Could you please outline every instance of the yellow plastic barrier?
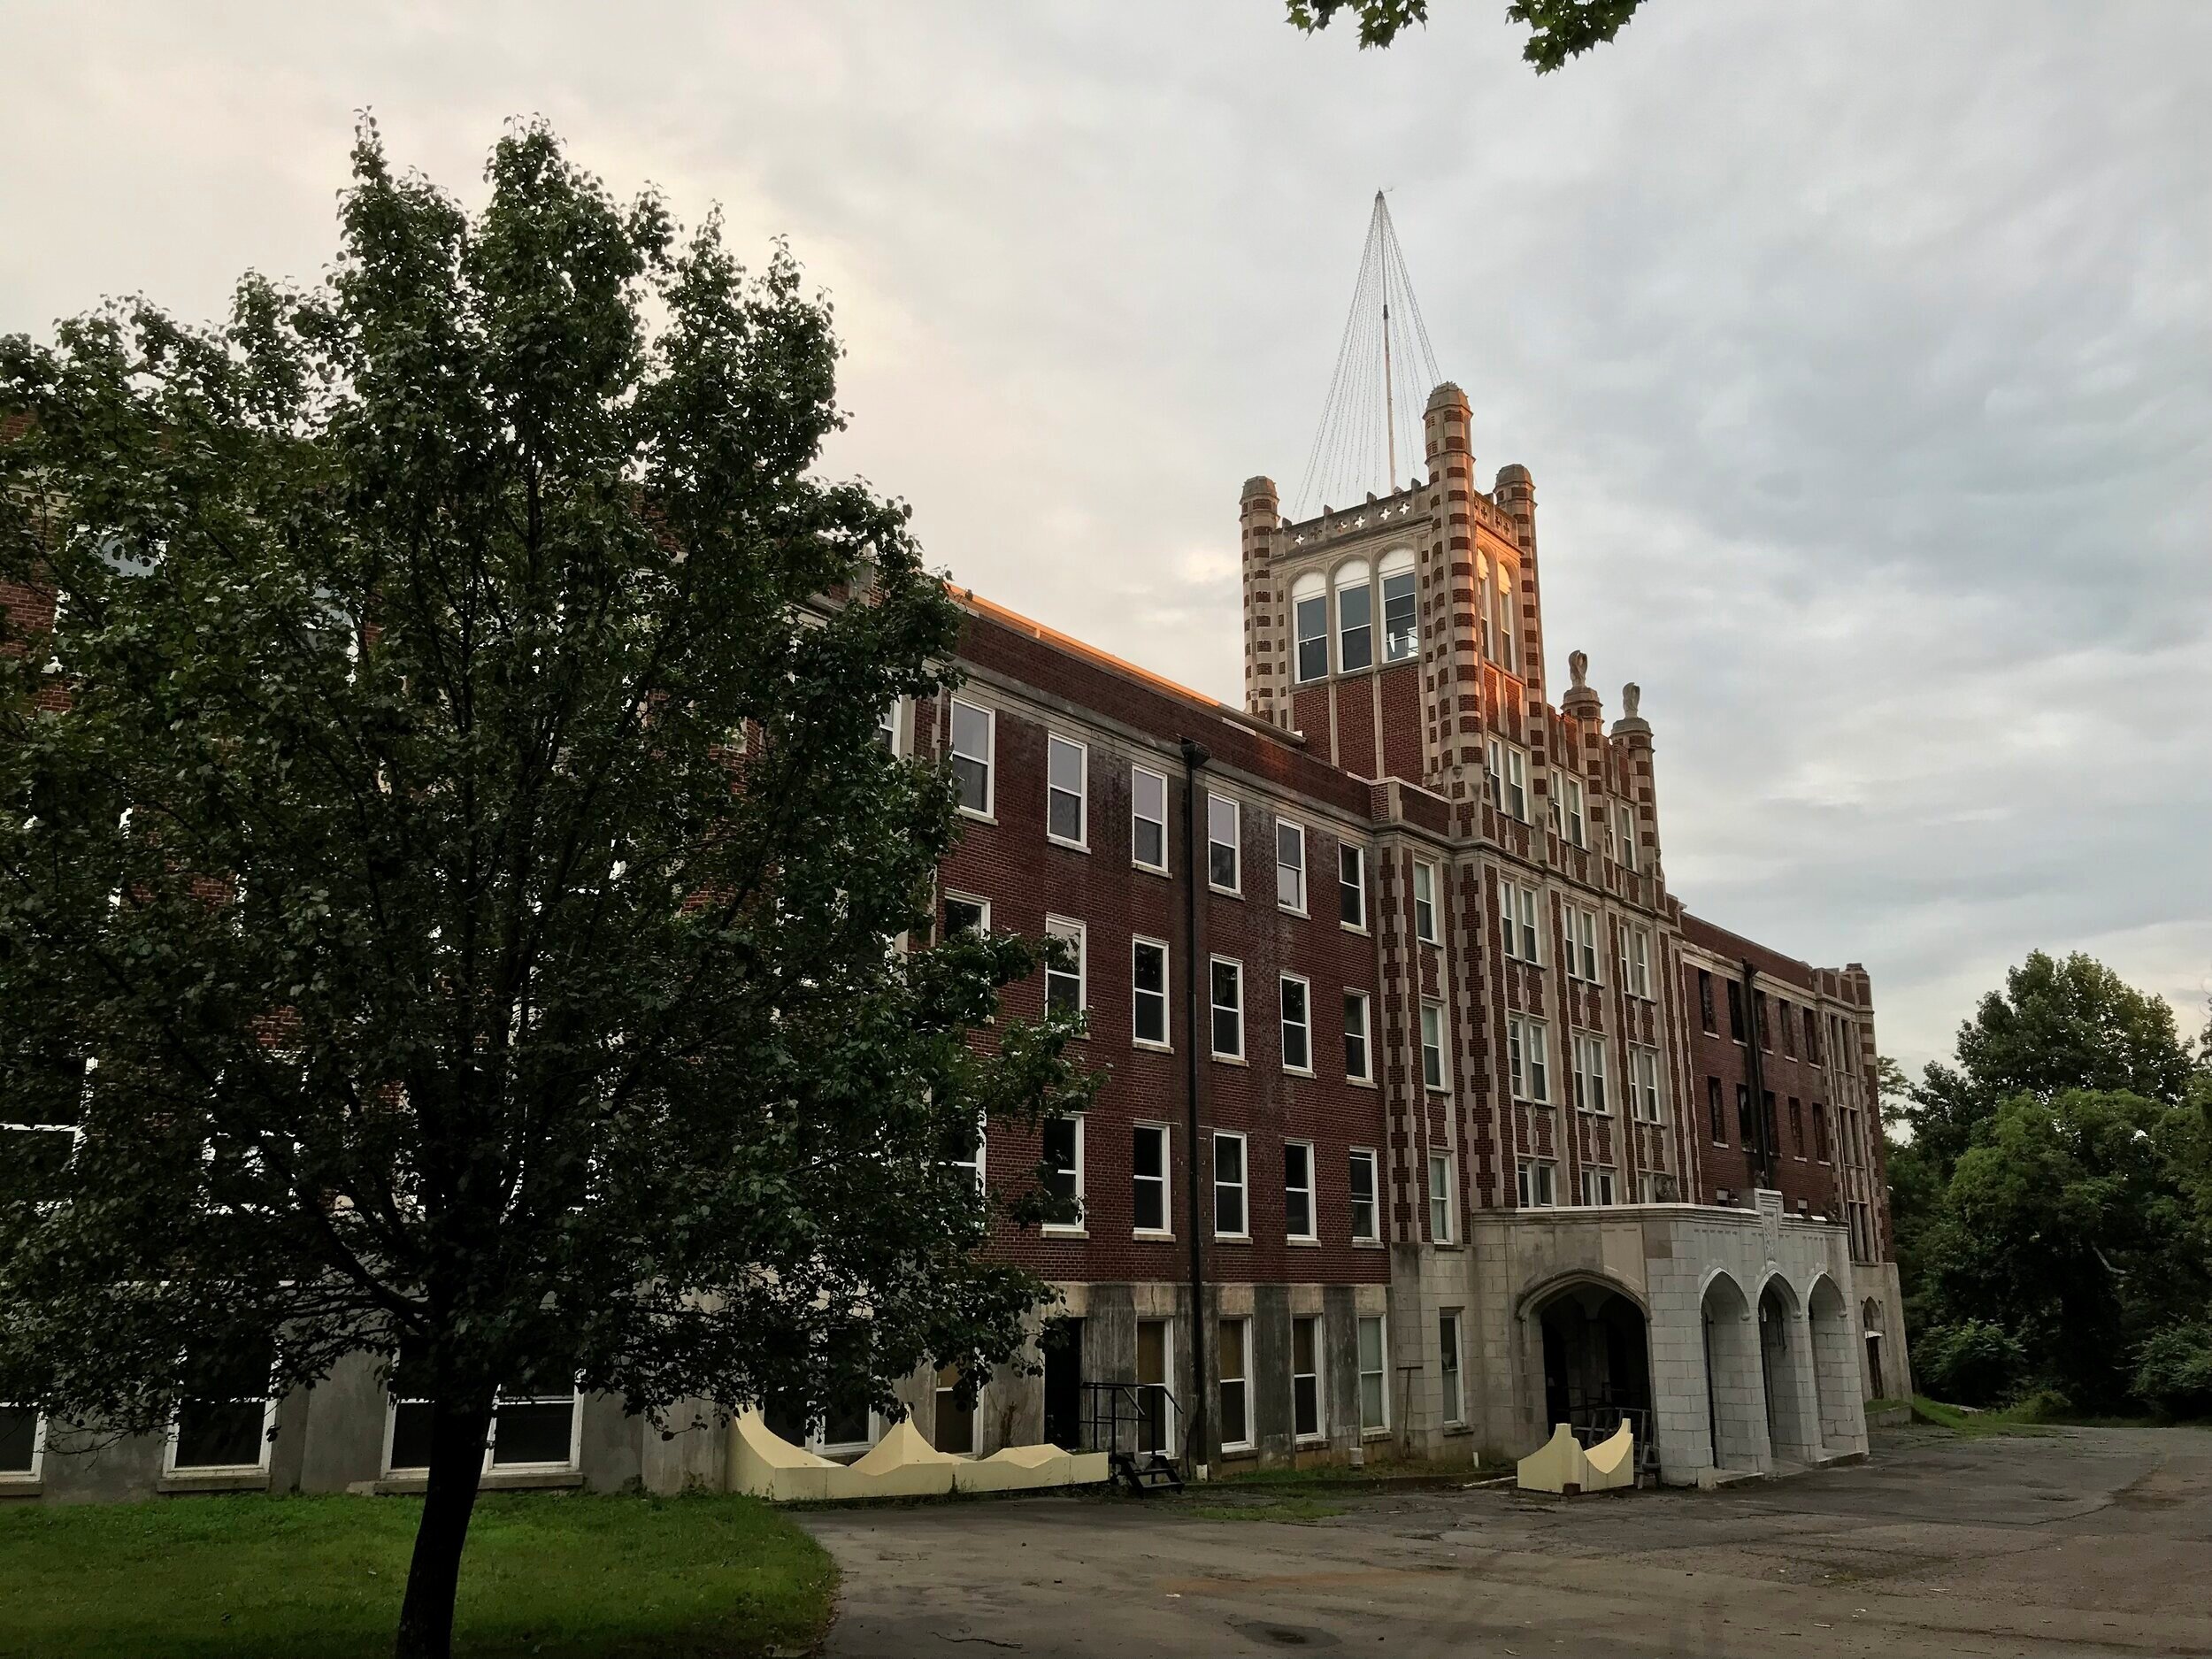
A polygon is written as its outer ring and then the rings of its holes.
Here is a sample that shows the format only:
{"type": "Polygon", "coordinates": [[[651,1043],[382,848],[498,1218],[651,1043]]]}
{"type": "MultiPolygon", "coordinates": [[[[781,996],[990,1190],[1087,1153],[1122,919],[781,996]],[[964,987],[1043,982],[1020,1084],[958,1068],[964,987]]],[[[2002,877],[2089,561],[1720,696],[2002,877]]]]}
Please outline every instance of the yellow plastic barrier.
{"type": "Polygon", "coordinates": [[[1630,1425],[1624,1421],[1607,1440],[1588,1448],[1584,1456],[1588,1471],[1582,1486],[1585,1491],[1614,1489],[1632,1486],[1635,1477],[1635,1441],[1630,1425]]]}
{"type": "Polygon", "coordinates": [[[1111,1478],[1106,1453],[1071,1453],[1044,1444],[1007,1448],[983,1460],[938,1452],[909,1420],[895,1425],[870,1451],[849,1466],[809,1453],[772,1433],[757,1409],[734,1418],[730,1430],[730,1480],[733,1488],[780,1502],[838,1501],[1036,1489],[1101,1483],[1111,1478]]]}

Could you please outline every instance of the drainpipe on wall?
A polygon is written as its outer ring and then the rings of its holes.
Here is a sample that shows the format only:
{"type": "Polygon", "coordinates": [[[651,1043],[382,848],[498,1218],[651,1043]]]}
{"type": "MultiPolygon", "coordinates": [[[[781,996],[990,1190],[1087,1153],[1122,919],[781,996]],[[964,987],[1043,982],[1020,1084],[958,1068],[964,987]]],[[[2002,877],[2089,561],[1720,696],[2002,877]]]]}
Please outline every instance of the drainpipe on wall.
{"type": "Polygon", "coordinates": [[[1758,1185],[1772,1190],[1778,1186],[1776,1150],[1771,1142],[1771,1127],[1767,1112],[1762,1054],[1763,1028],[1754,965],[1747,958],[1741,963],[1741,984],[1748,1030],[1746,1048],[1755,1135],[1760,1164],[1758,1185]]]}
{"type": "Polygon", "coordinates": [[[1199,862],[1199,828],[1203,804],[1199,774],[1210,759],[1210,752],[1194,739],[1181,738],[1180,749],[1187,770],[1186,817],[1183,868],[1186,900],[1185,979],[1187,989],[1187,1225],[1189,1235],[1189,1284],[1192,1317],[1191,1361],[1193,1385],[1185,1455],[1194,1479],[1207,1478],[1207,1407],[1204,1282],[1201,1215],[1201,1064],[1199,1038],[1202,1018],[1200,926],[1202,873],[1199,862]]]}

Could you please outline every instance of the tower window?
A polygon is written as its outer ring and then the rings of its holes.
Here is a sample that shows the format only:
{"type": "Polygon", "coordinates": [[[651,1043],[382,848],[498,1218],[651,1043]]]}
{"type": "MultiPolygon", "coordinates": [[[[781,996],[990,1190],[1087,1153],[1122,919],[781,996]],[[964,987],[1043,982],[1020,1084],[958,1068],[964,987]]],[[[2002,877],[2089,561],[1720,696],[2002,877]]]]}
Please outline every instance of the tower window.
{"type": "Polygon", "coordinates": [[[1373,662],[1372,622],[1373,591],[1366,563],[1356,560],[1339,570],[1335,580],[1338,631],[1338,670],[1342,673],[1369,668],[1373,662]]]}
{"type": "Polygon", "coordinates": [[[1294,588],[1293,603],[1296,644],[1296,680],[1302,683],[1325,678],[1329,672],[1327,595],[1321,576],[1311,572],[1302,578],[1294,588]]]}
{"type": "Polygon", "coordinates": [[[1379,568],[1382,594],[1385,661],[1395,662],[1412,658],[1417,647],[1416,579],[1411,551],[1402,549],[1385,557],[1379,568]]]}

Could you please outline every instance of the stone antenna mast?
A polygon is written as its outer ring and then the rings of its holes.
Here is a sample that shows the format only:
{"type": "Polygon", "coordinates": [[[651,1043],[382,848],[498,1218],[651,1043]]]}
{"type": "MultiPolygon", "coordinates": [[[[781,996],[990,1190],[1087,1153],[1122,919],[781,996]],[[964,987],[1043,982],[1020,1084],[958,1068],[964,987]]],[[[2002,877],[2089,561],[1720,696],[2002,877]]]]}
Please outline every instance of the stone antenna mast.
{"type": "Polygon", "coordinates": [[[1395,494],[1400,486],[1399,445],[1402,433],[1409,456],[1405,476],[1410,480],[1429,391],[1441,380],[1383,192],[1376,191],[1353,302],[1319,425],[1296,498],[1294,518],[1306,518],[1331,503],[1352,505],[1371,493],[1395,494]]]}

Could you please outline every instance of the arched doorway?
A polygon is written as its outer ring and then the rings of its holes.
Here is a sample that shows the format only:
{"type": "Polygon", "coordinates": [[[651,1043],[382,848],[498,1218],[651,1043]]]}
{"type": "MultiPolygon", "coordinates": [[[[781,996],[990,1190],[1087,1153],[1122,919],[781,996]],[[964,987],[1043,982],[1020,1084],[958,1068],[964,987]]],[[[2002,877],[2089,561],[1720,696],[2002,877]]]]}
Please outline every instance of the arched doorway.
{"type": "Polygon", "coordinates": [[[1882,1310],[1878,1301],[1870,1298],[1863,1303],[1862,1313],[1865,1361],[1865,1399],[1886,1400],[1890,1397],[1886,1382],[1881,1346],[1883,1325],[1882,1310]]]}
{"type": "Polygon", "coordinates": [[[1818,1412],[1817,1434],[1823,1448],[1832,1455],[1863,1450],[1863,1412],[1855,1409],[1852,1392],[1858,1382],[1847,1304],[1832,1279],[1824,1273],[1816,1279],[1806,1302],[1818,1412]]]}
{"type": "Polygon", "coordinates": [[[1706,1375],[1708,1424],[1713,1468],[1747,1472],[1763,1472],[1769,1462],[1759,1350],[1750,1306],[1734,1279],[1721,1272],[1708,1284],[1700,1304],[1706,1375]]]}
{"type": "Polygon", "coordinates": [[[1625,1418],[1641,1443],[1647,1443],[1652,1426],[1647,1320],[1642,1308],[1629,1297],[1599,1281],[1574,1281],[1547,1296],[1533,1310],[1540,1334],[1545,1426],[1566,1423],[1579,1430],[1608,1434],[1625,1418]]]}
{"type": "Polygon", "coordinates": [[[1819,1455],[1817,1414],[1810,1392],[1811,1359],[1798,1317],[1795,1294],[1782,1277],[1776,1273],[1763,1286],[1758,1309],[1760,1356],[1770,1446],[1776,1459],[1808,1464],[1819,1455]]]}

